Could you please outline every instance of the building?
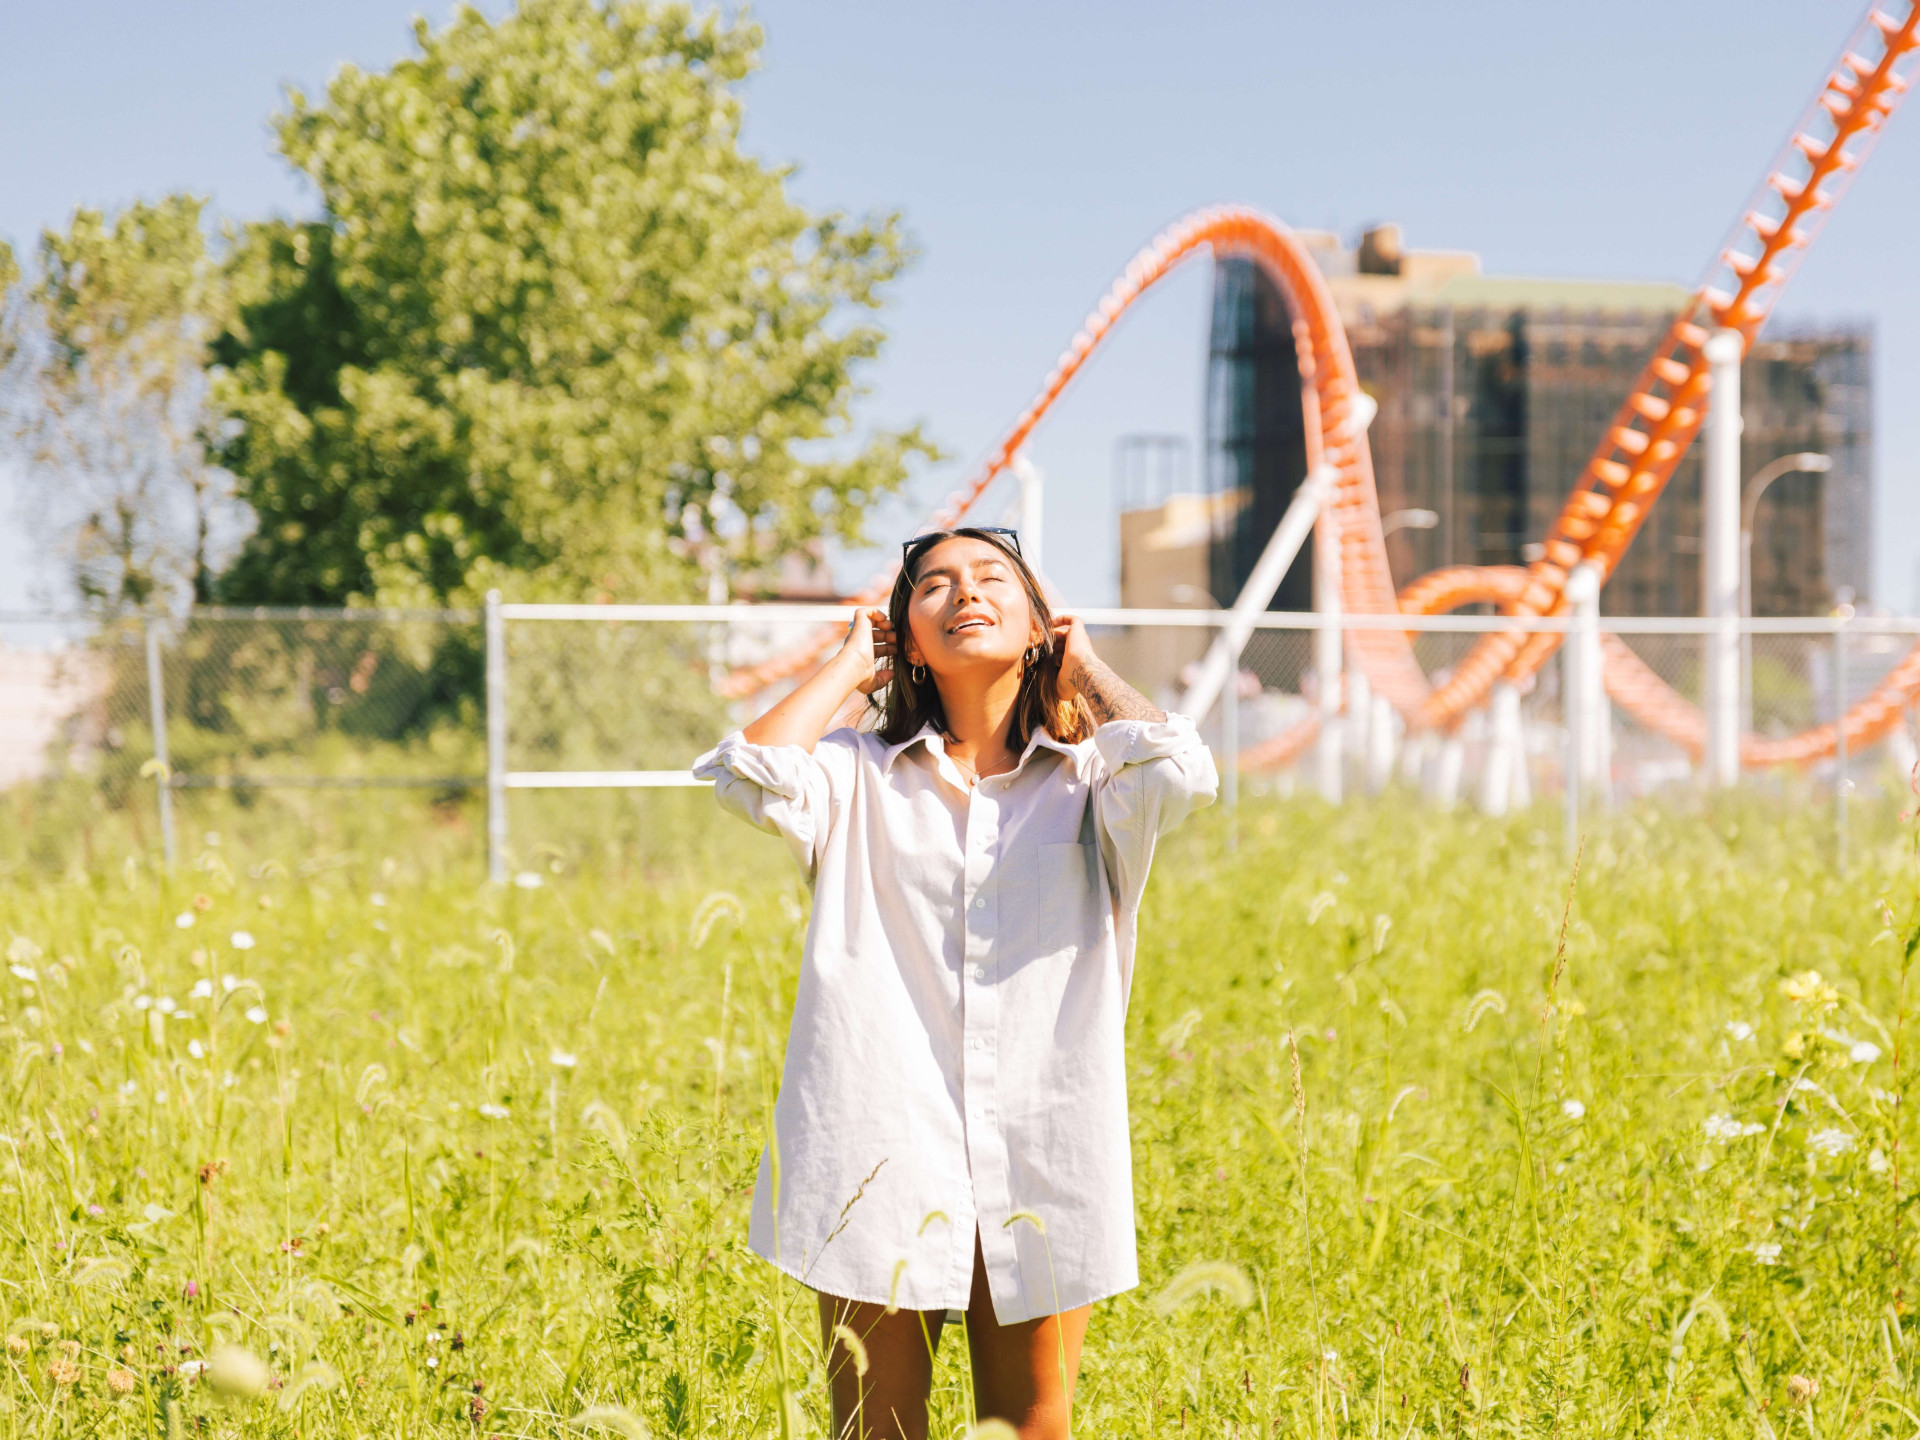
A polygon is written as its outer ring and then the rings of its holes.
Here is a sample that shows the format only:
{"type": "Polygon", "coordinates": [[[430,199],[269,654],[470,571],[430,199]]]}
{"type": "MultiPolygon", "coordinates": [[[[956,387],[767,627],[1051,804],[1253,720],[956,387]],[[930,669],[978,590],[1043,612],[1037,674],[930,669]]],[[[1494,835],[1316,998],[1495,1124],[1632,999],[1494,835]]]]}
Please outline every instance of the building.
{"type": "MultiPolygon", "coordinates": [[[[1393,577],[1398,585],[1445,564],[1522,564],[1530,561],[1596,443],[1690,292],[1665,284],[1486,276],[1472,253],[1407,251],[1397,227],[1381,225],[1348,250],[1330,233],[1301,232],[1330,286],[1347,331],[1361,385],[1381,407],[1369,434],[1393,577]],[[1392,525],[1394,513],[1425,510],[1438,518],[1426,528],[1392,525]]],[[[1753,592],[1756,614],[1821,614],[1839,598],[1871,597],[1871,332],[1854,324],[1820,329],[1769,328],[1743,366],[1743,472],[1749,475],[1777,456],[1811,449],[1832,457],[1831,472],[1787,475],[1767,489],[1755,525],[1753,592]]],[[[1228,259],[1216,266],[1209,347],[1204,470],[1209,493],[1232,497],[1210,542],[1208,582],[1215,601],[1230,604],[1305,473],[1304,438],[1290,316],[1279,290],[1250,260],[1228,259]]],[[[1605,613],[1687,615],[1700,613],[1700,445],[1693,446],[1604,593],[1605,613]]],[[[1275,609],[1311,608],[1311,554],[1303,551],[1272,601],[1275,609]]]]}

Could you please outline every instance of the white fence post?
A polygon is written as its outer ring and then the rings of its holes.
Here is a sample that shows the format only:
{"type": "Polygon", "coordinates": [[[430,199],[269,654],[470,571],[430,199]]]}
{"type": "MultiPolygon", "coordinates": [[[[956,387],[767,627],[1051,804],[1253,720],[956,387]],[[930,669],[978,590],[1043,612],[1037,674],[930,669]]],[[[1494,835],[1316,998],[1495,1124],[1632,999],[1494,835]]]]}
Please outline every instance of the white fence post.
{"type": "Polygon", "coordinates": [[[176,860],[176,840],[172,801],[172,775],[170,765],[160,631],[150,616],[144,623],[144,639],[152,734],[153,758],[156,764],[157,796],[163,858],[166,868],[172,870],[176,860]]]}
{"type": "Polygon", "coordinates": [[[507,801],[507,687],[505,637],[500,592],[496,589],[486,594],[484,631],[485,645],[488,810],[487,817],[488,877],[493,884],[506,881],[506,855],[509,835],[507,801]]]}
{"type": "Polygon", "coordinates": [[[1845,724],[1847,709],[1847,665],[1846,624],[1851,612],[1851,606],[1842,606],[1834,635],[1834,699],[1836,840],[1837,867],[1843,872],[1848,866],[1848,751],[1845,724]]]}
{"type": "Polygon", "coordinates": [[[1744,342],[1738,331],[1722,329],[1711,334],[1703,348],[1713,374],[1703,469],[1702,612],[1713,627],[1705,640],[1705,718],[1704,778],[1710,789],[1734,786],[1739,778],[1740,627],[1741,387],[1740,365],[1744,342]]]}
{"type": "Polygon", "coordinates": [[[1240,713],[1239,679],[1241,652],[1239,645],[1230,645],[1231,662],[1225,687],[1221,693],[1222,719],[1222,751],[1224,770],[1222,777],[1222,799],[1230,817],[1228,841],[1230,849],[1237,848],[1237,809],[1239,797],[1240,713]]]}
{"type": "Polygon", "coordinates": [[[1343,750],[1340,717],[1342,705],[1344,645],[1339,546],[1330,514],[1316,526],[1313,579],[1313,601],[1319,620],[1314,642],[1314,660],[1318,693],[1319,727],[1316,750],[1317,783],[1321,796],[1333,804],[1341,803],[1343,786],[1343,750]]]}

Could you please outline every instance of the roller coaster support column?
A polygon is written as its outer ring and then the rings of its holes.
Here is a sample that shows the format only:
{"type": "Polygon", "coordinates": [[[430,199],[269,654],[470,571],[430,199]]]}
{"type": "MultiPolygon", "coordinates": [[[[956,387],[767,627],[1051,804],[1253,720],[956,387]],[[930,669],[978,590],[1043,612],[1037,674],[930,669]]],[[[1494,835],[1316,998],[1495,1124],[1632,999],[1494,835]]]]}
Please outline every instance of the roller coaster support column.
{"type": "Polygon", "coordinates": [[[1341,803],[1343,786],[1343,750],[1341,724],[1344,643],[1340,575],[1340,549],[1332,518],[1328,517],[1316,528],[1313,575],[1314,609],[1320,620],[1314,639],[1314,664],[1318,694],[1319,728],[1316,750],[1317,786],[1322,797],[1332,803],[1341,803]]]}
{"type": "Polygon", "coordinates": [[[1042,573],[1043,509],[1044,476],[1023,448],[1015,456],[1009,466],[1018,480],[1020,487],[1019,519],[1020,546],[1023,557],[1036,574],[1042,573]]]}
{"type": "Polygon", "coordinates": [[[1330,491],[1337,474],[1324,466],[1304,479],[1244,585],[1227,620],[1202,659],[1197,675],[1176,708],[1199,723],[1237,676],[1239,659],[1258,615],[1264,612],[1297,554],[1314,527],[1324,499],[1330,491]]]}
{"type": "Polygon", "coordinates": [[[1486,814],[1497,817],[1506,815],[1513,808],[1524,808],[1531,800],[1526,765],[1519,690],[1513,682],[1502,679],[1492,687],[1490,702],[1490,735],[1481,787],[1481,807],[1486,814]]]}
{"type": "Polygon", "coordinates": [[[1714,627],[1705,638],[1705,783],[1714,788],[1733,786],[1739,779],[1740,622],[1741,396],[1740,363],[1745,343],[1738,331],[1723,329],[1714,332],[1703,347],[1712,375],[1703,471],[1702,612],[1714,627]]]}
{"type": "Polygon", "coordinates": [[[1566,592],[1571,604],[1571,628],[1565,652],[1572,662],[1568,674],[1572,684],[1568,700],[1571,729],[1578,735],[1578,745],[1573,752],[1580,784],[1604,803],[1611,801],[1611,707],[1606,693],[1599,623],[1601,580],[1600,567],[1590,562],[1576,567],[1569,577],[1566,592]]]}

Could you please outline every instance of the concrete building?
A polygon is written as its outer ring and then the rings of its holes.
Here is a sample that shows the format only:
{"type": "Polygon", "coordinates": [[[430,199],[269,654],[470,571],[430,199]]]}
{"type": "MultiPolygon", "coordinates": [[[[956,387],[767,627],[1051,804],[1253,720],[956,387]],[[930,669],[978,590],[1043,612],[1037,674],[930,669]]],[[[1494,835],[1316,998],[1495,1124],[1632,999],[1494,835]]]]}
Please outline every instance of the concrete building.
{"type": "MultiPolygon", "coordinates": [[[[1348,334],[1361,384],[1381,406],[1369,434],[1382,511],[1432,510],[1439,523],[1392,533],[1387,549],[1397,585],[1445,564],[1520,564],[1529,561],[1589,454],[1689,292],[1667,284],[1487,276],[1469,252],[1407,251],[1395,226],[1380,226],[1347,249],[1331,233],[1301,233],[1330,284],[1348,334]]],[[[1812,449],[1833,457],[1829,474],[1789,474],[1765,492],[1755,530],[1753,594],[1758,615],[1819,614],[1844,595],[1871,597],[1871,332],[1863,325],[1798,330],[1776,325],[1751,350],[1744,365],[1743,471],[1749,475],[1777,456],[1812,449]]],[[[1227,260],[1215,267],[1203,470],[1208,493],[1238,498],[1222,508],[1209,548],[1208,585],[1218,603],[1230,604],[1304,474],[1305,456],[1289,314],[1275,286],[1249,261],[1227,260]]],[[[1700,611],[1700,449],[1695,444],[1603,595],[1606,613],[1688,615],[1700,611]]],[[[1274,609],[1310,608],[1311,556],[1303,552],[1273,600],[1274,609]]]]}

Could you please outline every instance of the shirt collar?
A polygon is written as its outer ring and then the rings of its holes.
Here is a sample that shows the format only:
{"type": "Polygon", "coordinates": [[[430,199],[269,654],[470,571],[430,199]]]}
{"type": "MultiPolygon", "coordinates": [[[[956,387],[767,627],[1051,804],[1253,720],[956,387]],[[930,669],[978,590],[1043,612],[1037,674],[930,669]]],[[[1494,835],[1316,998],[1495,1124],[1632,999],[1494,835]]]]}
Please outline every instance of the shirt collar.
{"type": "MultiPolygon", "coordinates": [[[[882,755],[882,770],[889,773],[898,755],[922,742],[938,757],[945,758],[944,738],[936,726],[929,721],[913,736],[907,740],[887,747],[882,755]]],[[[993,778],[1010,779],[1022,772],[1036,748],[1045,747],[1071,756],[1074,752],[1073,747],[1055,738],[1045,728],[1039,728],[1032,734],[1015,767],[1009,772],[993,778]]]]}

